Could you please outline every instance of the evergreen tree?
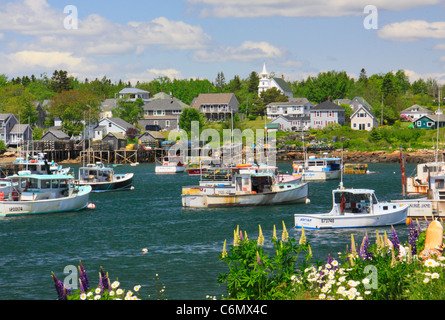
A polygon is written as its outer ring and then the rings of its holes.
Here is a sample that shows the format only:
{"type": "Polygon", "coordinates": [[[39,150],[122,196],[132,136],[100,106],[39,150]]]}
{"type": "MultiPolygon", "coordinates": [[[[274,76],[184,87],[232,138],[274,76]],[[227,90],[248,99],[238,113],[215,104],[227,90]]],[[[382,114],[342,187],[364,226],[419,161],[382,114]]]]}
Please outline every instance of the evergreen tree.
{"type": "Polygon", "coordinates": [[[58,70],[55,70],[51,79],[51,88],[54,92],[59,93],[63,91],[67,91],[71,89],[72,89],[70,79],[68,78],[67,71],[62,70],[56,71],[58,70]]]}

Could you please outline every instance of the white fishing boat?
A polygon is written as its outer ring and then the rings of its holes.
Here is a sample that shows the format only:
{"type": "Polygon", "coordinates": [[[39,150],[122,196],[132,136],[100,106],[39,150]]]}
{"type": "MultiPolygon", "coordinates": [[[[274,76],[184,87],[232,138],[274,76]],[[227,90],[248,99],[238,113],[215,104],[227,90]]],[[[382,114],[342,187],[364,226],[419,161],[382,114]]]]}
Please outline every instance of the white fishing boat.
{"type": "Polygon", "coordinates": [[[164,156],[161,163],[157,162],[155,169],[156,174],[169,174],[180,173],[184,172],[187,166],[182,157],[180,156],[164,156]]]}
{"type": "Polygon", "coordinates": [[[53,161],[49,162],[45,159],[45,154],[41,153],[37,153],[39,154],[33,156],[24,158],[25,157],[18,157],[13,161],[12,165],[16,167],[18,172],[23,171],[29,171],[33,174],[68,174],[70,170],[70,167],[64,168],[53,161]]]}
{"type": "Polygon", "coordinates": [[[341,166],[342,158],[331,157],[317,158],[314,156],[312,156],[307,159],[303,160],[294,161],[292,167],[293,171],[292,175],[301,175],[303,181],[322,181],[329,180],[340,179],[341,173],[341,166]]]}
{"type": "Polygon", "coordinates": [[[1,198],[0,205],[0,217],[14,216],[71,211],[76,211],[87,207],[91,190],[90,186],[81,186],[75,185],[73,177],[68,175],[58,175],[54,174],[48,175],[41,174],[37,175],[26,172],[8,177],[10,182],[9,191],[0,193],[1,198]]]}
{"type": "Polygon", "coordinates": [[[295,224],[296,228],[314,229],[337,228],[360,228],[365,227],[388,226],[406,223],[408,210],[408,205],[400,203],[384,202],[379,202],[373,189],[356,189],[340,187],[332,191],[333,199],[333,207],[329,213],[315,214],[294,214],[295,224]]]}
{"type": "Polygon", "coordinates": [[[78,185],[88,185],[92,187],[92,192],[120,191],[125,190],[129,190],[133,189],[132,183],[134,174],[130,173],[119,174],[115,173],[114,169],[107,167],[101,162],[96,162],[96,164],[87,164],[86,166],[79,168],[79,174],[78,185]]]}
{"type": "Polygon", "coordinates": [[[438,162],[432,161],[434,162],[430,162],[419,164],[417,164],[416,169],[416,173],[413,175],[406,178],[406,194],[426,194],[429,187],[429,180],[433,177],[445,174],[445,162],[438,162]]]}
{"type": "Polygon", "coordinates": [[[308,195],[308,187],[307,183],[278,183],[274,174],[270,173],[239,173],[229,176],[222,173],[221,180],[211,180],[201,183],[197,186],[187,186],[182,188],[182,203],[184,207],[217,207],[240,206],[246,206],[269,205],[306,202],[308,195]]]}

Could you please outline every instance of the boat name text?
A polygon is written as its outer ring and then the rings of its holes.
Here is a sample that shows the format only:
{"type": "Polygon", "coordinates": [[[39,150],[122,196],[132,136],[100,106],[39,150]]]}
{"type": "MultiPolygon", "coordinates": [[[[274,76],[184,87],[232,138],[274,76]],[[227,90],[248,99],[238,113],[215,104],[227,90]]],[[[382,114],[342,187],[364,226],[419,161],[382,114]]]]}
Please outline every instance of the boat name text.
{"type": "Polygon", "coordinates": [[[9,210],[9,212],[14,212],[23,211],[23,207],[10,207],[9,210]]]}

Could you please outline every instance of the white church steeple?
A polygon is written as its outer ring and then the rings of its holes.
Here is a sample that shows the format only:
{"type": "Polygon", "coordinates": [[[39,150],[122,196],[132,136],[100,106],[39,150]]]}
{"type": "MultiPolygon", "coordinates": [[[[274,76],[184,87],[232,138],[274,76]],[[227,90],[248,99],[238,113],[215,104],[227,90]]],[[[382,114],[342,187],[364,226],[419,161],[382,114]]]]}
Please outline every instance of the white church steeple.
{"type": "Polygon", "coordinates": [[[258,90],[258,96],[260,96],[262,91],[264,91],[270,88],[270,81],[269,74],[266,69],[266,65],[264,62],[262,71],[260,75],[258,90]]]}

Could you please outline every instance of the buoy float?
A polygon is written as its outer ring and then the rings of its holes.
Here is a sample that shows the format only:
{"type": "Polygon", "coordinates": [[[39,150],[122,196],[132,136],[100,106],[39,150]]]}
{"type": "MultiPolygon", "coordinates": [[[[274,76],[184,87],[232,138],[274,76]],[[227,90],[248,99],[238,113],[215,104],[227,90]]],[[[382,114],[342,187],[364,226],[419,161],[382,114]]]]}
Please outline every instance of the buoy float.
{"type": "Polygon", "coordinates": [[[310,203],[310,199],[308,198],[306,198],[306,202],[305,200],[306,204],[308,204],[310,203]]]}
{"type": "Polygon", "coordinates": [[[412,220],[409,216],[406,221],[406,225],[410,225],[412,221],[412,220]]]}
{"type": "Polygon", "coordinates": [[[143,248],[142,251],[144,254],[148,252],[148,249],[147,248],[143,248]]]}
{"type": "Polygon", "coordinates": [[[95,209],[95,204],[93,203],[89,203],[87,206],[88,209],[95,209]]]}
{"type": "Polygon", "coordinates": [[[134,186],[131,186],[130,190],[134,190],[134,186]]]}

